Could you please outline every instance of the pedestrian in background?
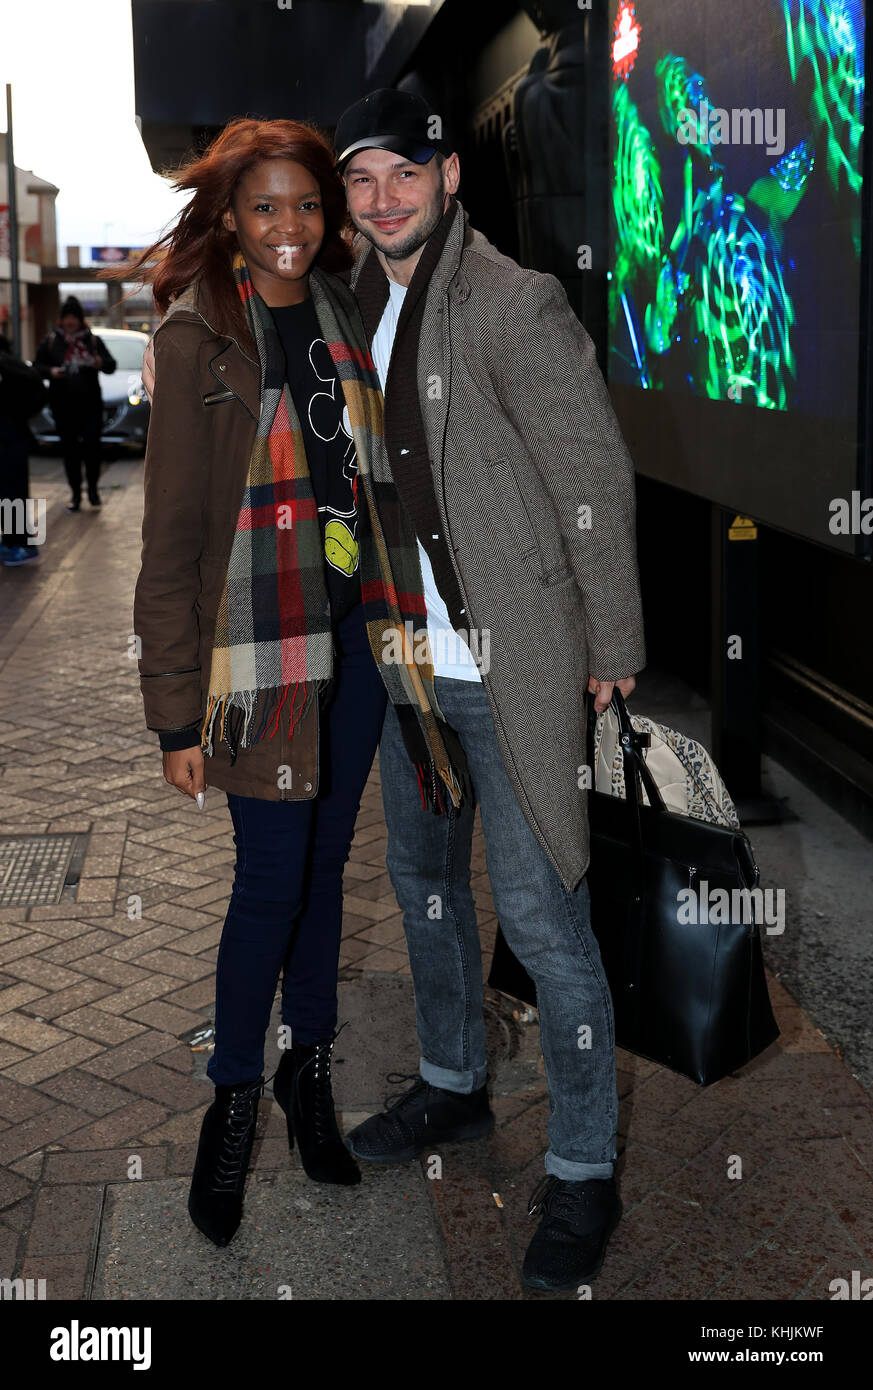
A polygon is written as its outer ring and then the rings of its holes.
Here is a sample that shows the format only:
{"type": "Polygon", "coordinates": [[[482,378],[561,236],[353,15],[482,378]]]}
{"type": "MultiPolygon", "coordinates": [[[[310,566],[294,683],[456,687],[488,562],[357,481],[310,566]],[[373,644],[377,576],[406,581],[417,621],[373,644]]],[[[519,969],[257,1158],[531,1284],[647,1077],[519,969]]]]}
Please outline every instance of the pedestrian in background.
{"type": "Polygon", "coordinates": [[[65,468],[72,495],[68,510],[78,512],[81,505],[82,467],[84,462],[89,502],[94,508],[102,505],[98,490],[103,406],[98,373],[112,374],[116,368],[116,362],[102,340],[87,327],[81,303],[72,295],[63,303],[56,331],[45,338],[38,348],[34,364],[49,380],[49,402],[59,433],[65,468]]]}
{"type": "Polygon", "coordinates": [[[31,541],[26,522],[26,508],[29,491],[28,460],[32,439],[28,422],[46,403],[46,391],[40,373],[14,354],[12,344],[0,334],[0,503],[3,529],[0,561],[6,566],[16,566],[39,560],[39,550],[31,541]]]}

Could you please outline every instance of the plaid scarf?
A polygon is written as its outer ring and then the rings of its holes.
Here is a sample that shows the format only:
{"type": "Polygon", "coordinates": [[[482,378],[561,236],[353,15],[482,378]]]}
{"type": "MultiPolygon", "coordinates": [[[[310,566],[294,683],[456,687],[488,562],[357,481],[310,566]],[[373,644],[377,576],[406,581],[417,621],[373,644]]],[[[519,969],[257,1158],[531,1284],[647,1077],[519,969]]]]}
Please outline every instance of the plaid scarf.
{"type": "MultiPolygon", "coordinates": [[[[239,750],[276,734],[284,717],[290,734],[333,677],[333,639],[324,567],[322,534],[298,417],[285,376],[284,352],[269,309],[254,288],[243,255],[236,254],[233,270],[261,367],[260,416],[215,629],[207,706],[201,737],[205,753],[213,755],[215,731],[235,762],[239,750]]],[[[407,751],[416,767],[423,804],[438,814],[458,805],[470,790],[464,755],[456,736],[441,717],[434,692],[434,672],[427,645],[426,612],[416,537],[393,480],[382,431],[382,401],[378,378],[350,292],[331,276],[314,269],[309,277],[313,304],[344,395],[358,459],[355,500],[360,482],[367,505],[359,519],[360,568],[364,613],[371,649],[400,722],[407,751]]]]}

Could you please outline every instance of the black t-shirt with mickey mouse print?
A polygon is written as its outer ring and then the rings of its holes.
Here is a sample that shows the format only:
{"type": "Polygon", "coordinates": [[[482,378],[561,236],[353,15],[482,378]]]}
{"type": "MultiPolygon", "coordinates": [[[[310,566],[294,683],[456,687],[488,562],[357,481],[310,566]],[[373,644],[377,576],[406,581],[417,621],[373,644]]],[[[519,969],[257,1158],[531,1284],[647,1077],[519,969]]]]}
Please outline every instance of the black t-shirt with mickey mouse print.
{"type": "Polygon", "coordinates": [[[324,540],[325,575],[334,627],[361,598],[354,484],[357,468],[357,459],[341,384],[321,330],[312,300],[310,296],[300,304],[270,309],[286,356],[286,375],[301,427],[306,456],[324,540]]]}

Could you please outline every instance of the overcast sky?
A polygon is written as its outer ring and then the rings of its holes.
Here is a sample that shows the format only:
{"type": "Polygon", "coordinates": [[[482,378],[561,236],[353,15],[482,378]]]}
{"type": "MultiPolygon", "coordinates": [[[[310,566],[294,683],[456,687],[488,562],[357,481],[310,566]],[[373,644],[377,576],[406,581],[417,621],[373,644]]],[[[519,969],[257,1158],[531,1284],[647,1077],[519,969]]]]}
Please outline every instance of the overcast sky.
{"type": "MultiPolygon", "coordinates": [[[[130,0],[0,0],[0,83],[13,82],[15,162],[21,168],[28,169],[57,186],[58,242],[63,264],[65,245],[145,246],[177,214],[183,201],[164,180],[153,173],[135,123],[130,0]]],[[[5,88],[0,91],[0,130],[6,126],[5,88]]]]}

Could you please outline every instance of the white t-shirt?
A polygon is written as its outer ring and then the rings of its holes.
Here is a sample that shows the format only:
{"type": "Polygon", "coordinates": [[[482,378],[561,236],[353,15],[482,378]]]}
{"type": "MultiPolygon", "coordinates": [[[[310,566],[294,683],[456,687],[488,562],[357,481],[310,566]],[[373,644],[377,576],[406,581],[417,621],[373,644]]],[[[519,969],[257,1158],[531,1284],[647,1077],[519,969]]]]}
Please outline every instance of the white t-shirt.
{"type": "MultiPolygon", "coordinates": [[[[481,682],[481,676],[468,645],[453,627],[446,605],[437,588],[431,562],[421,543],[417,542],[422,575],[427,619],[427,633],[436,676],[481,682]]],[[[389,299],[372,343],[372,355],[384,393],[398,321],[407,289],[388,278],[389,299]]]]}

